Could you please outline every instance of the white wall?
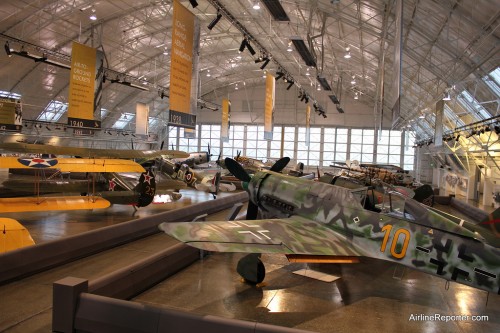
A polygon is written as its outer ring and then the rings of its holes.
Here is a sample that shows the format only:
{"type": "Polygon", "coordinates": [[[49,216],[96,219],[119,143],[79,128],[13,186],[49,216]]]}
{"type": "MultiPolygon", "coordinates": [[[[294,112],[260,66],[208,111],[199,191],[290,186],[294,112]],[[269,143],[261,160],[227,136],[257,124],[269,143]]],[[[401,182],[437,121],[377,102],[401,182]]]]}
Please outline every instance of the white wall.
{"type": "MultiPolygon", "coordinates": [[[[324,125],[373,128],[375,125],[373,107],[367,106],[373,102],[367,100],[370,98],[362,95],[359,100],[354,100],[351,94],[341,98],[341,105],[345,112],[344,114],[338,113],[335,106],[328,96],[331,92],[327,92],[323,91],[319,92],[315,91],[316,98],[320,105],[326,109],[327,119],[317,115],[312,107],[312,102],[310,102],[311,108],[311,125],[324,125]]],[[[240,84],[238,90],[233,89],[223,95],[212,97],[209,101],[220,105],[223,98],[229,98],[231,102],[231,122],[240,123],[252,123],[263,124],[265,90],[265,86],[246,87],[240,84]]],[[[274,120],[274,124],[290,124],[305,125],[305,116],[306,104],[298,98],[299,93],[297,87],[293,86],[290,90],[286,91],[286,85],[281,80],[276,83],[276,96],[274,120]]],[[[198,111],[198,123],[221,123],[221,110],[215,111],[204,109],[198,111]]]]}

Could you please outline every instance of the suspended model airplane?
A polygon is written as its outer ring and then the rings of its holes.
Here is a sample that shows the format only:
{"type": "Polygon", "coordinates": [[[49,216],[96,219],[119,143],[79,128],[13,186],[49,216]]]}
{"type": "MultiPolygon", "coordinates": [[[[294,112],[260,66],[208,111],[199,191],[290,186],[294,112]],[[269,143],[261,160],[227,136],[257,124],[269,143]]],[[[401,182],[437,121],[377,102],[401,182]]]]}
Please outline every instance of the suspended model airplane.
{"type": "MultiPolygon", "coordinates": [[[[0,157],[0,168],[32,169],[38,171],[46,169],[57,169],[63,172],[115,173],[118,172],[142,172],[139,183],[133,190],[131,194],[132,202],[129,203],[140,207],[149,204],[152,200],[155,191],[154,182],[151,171],[147,171],[141,166],[135,162],[129,160],[111,159],[86,159],[64,158],[32,158],[0,157]]],[[[102,197],[95,195],[95,188],[91,188],[92,195],[86,197],[80,196],[40,196],[40,184],[38,179],[34,182],[35,197],[27,197],[0,198],[0,212],[12,212],[83,209],[108,208],[111,202],[102,197]]]]}
{"type": "Polygon", "coordinates": [[[500,294],[500,208],[490,215],[490,219],[476,226],[452,216],[428,207],[394,192],[383,193],[383,203],[376,205],[372,199],[374,195],[368,187],[354,190],[333,185],[283,175],[275,172],[283,168],[279,161],[268,171],[259,171],[251,178],[238,163],[226,157],[225,162],[229,170],[242,181],[249,194],[247,220],[256,219],[258,210],[276,218],[249,221],[162,223],[159,227],[169,235],[194,247],[210,251],[252,253],[242,259],[238,265],[238,271],[247,281],[255,283],[261,282],[265,275],[264,266],[254,253],[284,253],[291,261],[336,263],[343,262],[356,262],[357,257],[369,257],[395,262],[420,271],[473,287],[500,294]]]}

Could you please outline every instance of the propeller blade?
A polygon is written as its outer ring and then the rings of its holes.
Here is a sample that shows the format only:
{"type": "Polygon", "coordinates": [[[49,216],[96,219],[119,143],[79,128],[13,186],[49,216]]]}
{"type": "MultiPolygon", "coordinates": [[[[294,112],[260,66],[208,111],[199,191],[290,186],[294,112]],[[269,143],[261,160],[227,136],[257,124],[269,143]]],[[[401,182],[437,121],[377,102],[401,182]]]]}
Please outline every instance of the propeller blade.
{"type": "Polygon", "coordinates": [[[287,165],[289,163],[290,159],[289,157],[284,157],[280,159],[271,167],[270,171],[279,172],[283,170],[287,165]]]}
{"type": "Polygon", "coordinates": [[[252,179],[249,175],[238,162],[228,157],[224,159],[226,167],[235,177],[244,182],[248,182],[252,179]]]}
{"type": "Polygon", "coordinates": [[[253,203],[253,202],[249,200],[248,203],[247,213],[246,216],[246,220],[255,220],[257,219],[258,211],[258,206],[253,203]]]}

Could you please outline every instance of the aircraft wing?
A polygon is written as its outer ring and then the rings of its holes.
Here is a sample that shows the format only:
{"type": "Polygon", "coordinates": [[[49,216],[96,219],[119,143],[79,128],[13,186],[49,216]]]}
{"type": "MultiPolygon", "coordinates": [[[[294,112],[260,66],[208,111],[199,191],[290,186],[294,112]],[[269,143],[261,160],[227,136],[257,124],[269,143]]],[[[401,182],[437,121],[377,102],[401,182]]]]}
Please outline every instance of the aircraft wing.
{"type": "Polygon", "coordinates": [[[110,202],[104,199],[99,197],[69,196],[63,196],[59,197],[32,197],[0,198],[0,212],[16,212],[39,211],[66,210],[72,210],[93,209],[106,208],[110,206],[110,202]]]}
{"type": "Polygon", "coordinates": [[[146,170],[137,163],[130,160],[108,159],[94,159],[72,158],[29,158],[7,157],[0,157],[0,168],[13,168],[36,169],[44,169],[46,168],[59,169],[63,172],[143,172],[146,170]]]}
{"type": "Polygon", "coordinates": [[[233,221],[184,222],[172,223],[167,222],[160,224],[159,228],[169,235],[191,246],[205,250],[220,252],[269,253],[344,256],[359,256],[363,255],[362,251],[340,234],[333,231],[323,224],[297,216],[281,219],[233,221]]]}
{"type": "Polygon", "coordinates": [[[145,151],[128,149],[103,149],[74,147],[66,147],[46,145],[36,144],[32,144],[13,142],[15,143],[0,143],[0,149],[13,152],[26,153],[48,154],[97,158],[123,158],[127,159],[150,158],[164,157],[167,158],[186,158],[190,156],[188,153],[182,151],[172,150],[149,150],[145,151]]]}

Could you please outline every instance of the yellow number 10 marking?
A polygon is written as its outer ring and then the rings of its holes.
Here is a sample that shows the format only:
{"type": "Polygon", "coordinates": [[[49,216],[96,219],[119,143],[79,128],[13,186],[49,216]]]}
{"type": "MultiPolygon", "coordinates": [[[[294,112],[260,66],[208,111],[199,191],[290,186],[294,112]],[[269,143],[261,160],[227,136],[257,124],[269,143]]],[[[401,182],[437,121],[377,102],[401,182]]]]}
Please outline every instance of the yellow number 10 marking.
{"type": "MultiPolygon", "coordinates": [[[[395,233],[393,238],[390,250],[392,256],[398,259],[400,259],[404,257],[406,253],[410,238],[410,234],[408,230],[404,229],[398,229],[395,233]],[[403,246],[400,252],[396,252],[396,247],[398,243],[399,237],[402,233],[404,235],[403,246]]],[[[386,225],[381,229],[385,233],[383,241],[381,245],[380,252],[385,252],[388,240],[393,226],[391,225],[386,225]]]]}

